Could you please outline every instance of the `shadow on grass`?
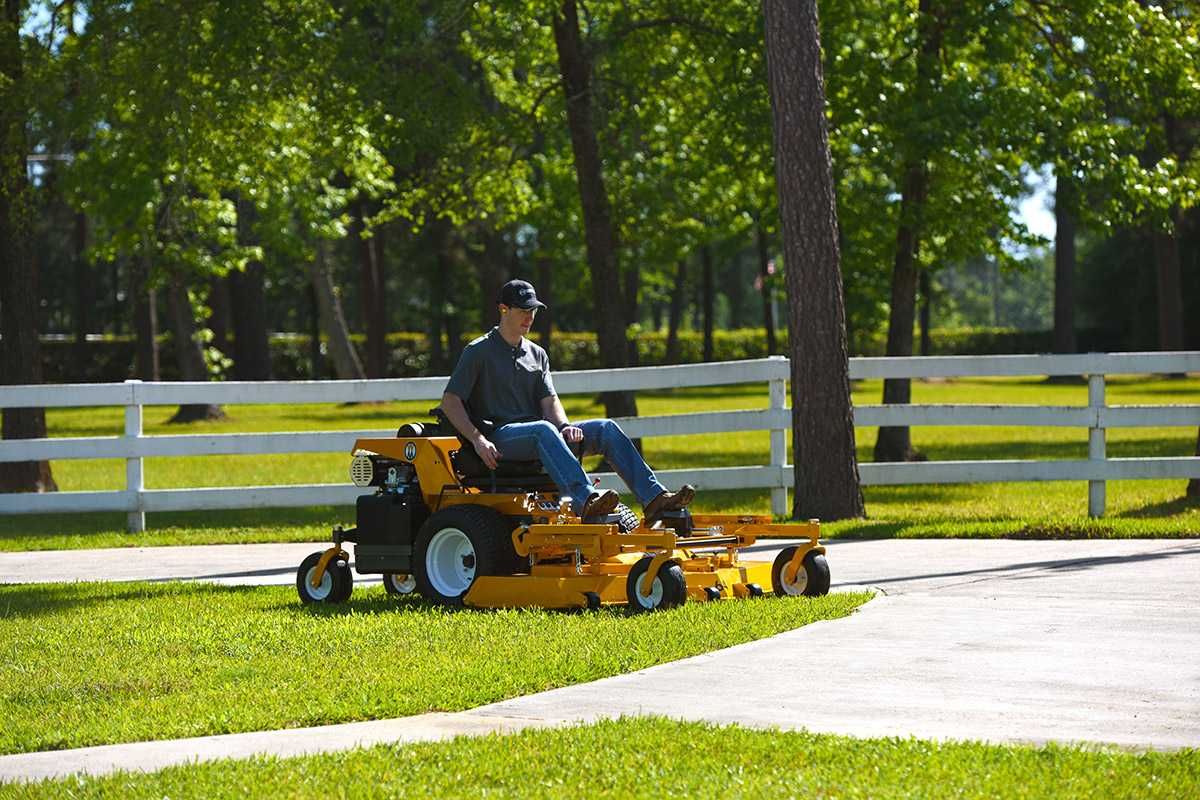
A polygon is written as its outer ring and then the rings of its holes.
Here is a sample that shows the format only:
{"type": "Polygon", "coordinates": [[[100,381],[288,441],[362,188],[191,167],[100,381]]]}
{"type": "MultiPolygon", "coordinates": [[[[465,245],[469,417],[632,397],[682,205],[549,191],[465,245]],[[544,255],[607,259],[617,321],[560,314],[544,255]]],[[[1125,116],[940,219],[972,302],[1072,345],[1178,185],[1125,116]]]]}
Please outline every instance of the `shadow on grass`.
{"type": "Polygon", "coordinates": [[[33,618],[100,605],[108,602],[145,601],[156,597],[184,592],[208,596],[236,594],[252,591],[261,587],[182,583],[155,586],[145,582],[103,584],[99,590],[95,584],[17,584],[0,586],[0,619],[33,618]]]}
{"type": "Polygon", "coordinates": [[[1173,516],[1195,510],[1200,510],[1200,498],[1193,498],[1184,496],[1172,500],[1153,503],[1137,508],[1124,511],[1115,516],[1124,518],[1156,518],[1173,516]]]}

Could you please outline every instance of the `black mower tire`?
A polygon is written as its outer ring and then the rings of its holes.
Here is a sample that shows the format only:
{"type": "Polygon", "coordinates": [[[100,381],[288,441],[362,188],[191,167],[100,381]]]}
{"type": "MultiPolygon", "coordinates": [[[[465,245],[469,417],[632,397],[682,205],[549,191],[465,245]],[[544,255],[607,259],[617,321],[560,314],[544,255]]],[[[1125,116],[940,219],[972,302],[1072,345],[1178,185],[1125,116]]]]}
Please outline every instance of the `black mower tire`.
{"type": "Polygon", "coordinates": [[[779,553],[773,563],[771,575],[775,596],[803,596],[814,597],[828,594],[831,583],[831,576],[829,566],[824,554],[813,551],[806,554],[803,560],[801,569],[794,584],[785,584],[782,576],[784,567],[791,561],[798,549],[797,545],[786,548],[779,553]]]}
{"type": "Polygon", "coordinates": [[[435,512],[427,519],[418,532],[414,549],[413,572],[417,590],[427,599],[445,606],[458,607],[463,605],[464,599],[477,576],[513,575],[513,565],[519,562],[510,538],[513,527],[503,515],[487,507],[471,505],[455,505],[435,512]]]}
{"type": "Polygon", "coordinates": [[[639,584],[646,573],[652,560],[652,556],[646,556],[637,562],[630,570],[626,585],[627,604],[630,611],[636,613],[665,610],[681,605],[687,600],[686,579],[680,565],[672,560],[665,561],[658,571],[650,597],[642,598],[639,591],[639,584]]]}
{"type": "Polygon", "coordinates": [[[353,579],[349,566],[344,559],[336,558],[328,565],[319,587],[313,588],[310,582],[311,576],[324,552],[320,551],[311,554],[302,561],[297,571],[296,585],[300,599],[304,604],[327,603],[333,604],[346,602],[352,593],[353,579]]]}

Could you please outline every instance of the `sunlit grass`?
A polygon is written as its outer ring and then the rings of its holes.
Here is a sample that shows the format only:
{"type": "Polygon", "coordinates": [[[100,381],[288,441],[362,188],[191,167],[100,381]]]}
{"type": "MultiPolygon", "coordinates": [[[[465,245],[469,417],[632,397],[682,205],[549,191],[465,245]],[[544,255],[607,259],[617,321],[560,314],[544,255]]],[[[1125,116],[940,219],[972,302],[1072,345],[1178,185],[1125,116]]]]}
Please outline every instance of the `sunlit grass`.
{"type": "Polygon", "coordinates": [[[515,696],[622,673],[772,635],[817,621],[845,616],[871,596],[865,593],[692,604],[652,615],[627,615],[622,607],[579,613],[538,610],[446,610],[414,597],[395,599],[378,587],[357,589],[347,605],[303,607],[292,587],[227,587],[192,584],[109,583],[0,586],[0,710],[6,723],[0,730],[0,753],[22,752],[121,742],[295,727],[464,709],[515,696]]]}

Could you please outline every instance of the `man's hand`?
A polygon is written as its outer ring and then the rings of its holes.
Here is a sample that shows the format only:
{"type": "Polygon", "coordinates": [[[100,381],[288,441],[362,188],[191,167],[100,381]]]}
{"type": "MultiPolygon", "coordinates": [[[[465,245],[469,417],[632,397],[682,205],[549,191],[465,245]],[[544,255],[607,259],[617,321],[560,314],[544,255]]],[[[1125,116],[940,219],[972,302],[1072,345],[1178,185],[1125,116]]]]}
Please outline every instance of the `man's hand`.
{"type": "Polygon", "coordinates": [[[482,435],[481,435],[473,442],[475,450],[479,457],[489,469],[495,470],[501,457],[500,452],[492,442],[482,435]]]}
{"type": "Polygon", "coordinates": [[[577,443],[583,441],[584,435],[582,428],[572,425],[568,425],[562,429],[561,433],[565,441],[569,443],[577,443]]]}

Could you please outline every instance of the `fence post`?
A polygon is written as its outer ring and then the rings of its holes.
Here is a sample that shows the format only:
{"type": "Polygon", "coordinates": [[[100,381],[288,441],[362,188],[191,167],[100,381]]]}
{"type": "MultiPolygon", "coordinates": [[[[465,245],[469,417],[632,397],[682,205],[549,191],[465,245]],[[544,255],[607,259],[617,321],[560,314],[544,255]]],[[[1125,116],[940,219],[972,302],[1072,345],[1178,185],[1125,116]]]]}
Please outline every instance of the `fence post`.
{"type": "MultiPolygon", "coordinates": [[[[133,508],[127,515],[127,532],[136,533],[145,531],[145,516],[142,493],[144,488],[143,461],[139,455],[126,458],[126,491],[131,497],[133,508]]],[[[128,403],[125,407],[125,437],[131,448],[135,446],[143,433],[143,408],[141,403],[140,380],[126,380],[130,390],[128,403]]]]}
{"type": "MultiPolygon", "coordinates": [[[[770,433],[770,465],[779,468],[781,485],[771,488],[771,511],[773,515],[780,516],[789,514],[787,482],[783,472],[787,463],[787,428],[771,428],[770,433]]],[[[769,408],[773,411],[786,409],[787,387],[786,378],[772,378],[769,382],[769,408]]],[[[781,356],[772,356],[778,359],[786,363],[786,359],[781,356]]]]}
{"type": "MultiPolygon", "coordinates": [[[[1088,375],[1088,405],[1093,414],[1093,423],[1089,430],[1089,461],[1102,464],[1106,459],[1106,432],[1102,424],[1102,410],[1105,404],[1105,376],[1101,374],[1088,375]]],[[[1098,518],[1104,516],[1106,500],[1106,484],[1104,480],[1089,480],[1088,513],[1090,518],[1098,518]]]]}

